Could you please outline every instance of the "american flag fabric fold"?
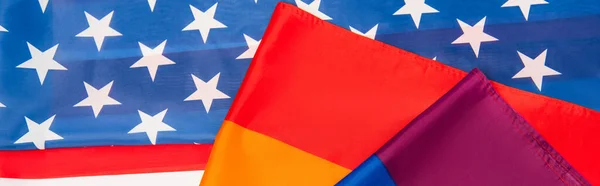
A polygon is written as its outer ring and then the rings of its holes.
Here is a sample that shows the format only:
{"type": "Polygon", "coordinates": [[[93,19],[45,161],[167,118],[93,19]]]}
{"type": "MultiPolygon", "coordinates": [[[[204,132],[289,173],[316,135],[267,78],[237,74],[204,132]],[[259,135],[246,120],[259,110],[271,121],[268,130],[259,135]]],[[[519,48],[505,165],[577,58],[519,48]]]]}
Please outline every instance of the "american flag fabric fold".
{"type": "Polygon", "coordinates": [[[411,186],[456,185],[472,186],[481,185],[543,185],[547,186],[560,185],[592,185],[582,176],[530,125],[503,100],[480,71],[476,68],[447,93],[416,118],[383,146],[372,156],[337,185],[404,185],[411,186]]]}
{"type": "Polygon", "coordinates": [[[126,146],[70,148],[47,149],[42,151],[33,150],[21,151],[0,151],[0,185],[13,186],[76,186],[83,185],[90,186],[123,185],[130,184],[152,186],[172,185],[185,186],[197,186],[202,176],[212,145],[157,145],[155,146],[126,146]]]}
{"type": "MultiPolygon", "coordinates": [[[[374,153],[406,125],[460,81],[467,73],[446,65],[356,34],[326,22],[307,12],[287,3],[279,3],[239,91],[222,127],[217,136],[201,186],[224,185],[334,185],[374,153]]],[[[593,184],[600,183],[600,165],[597,135],[600,130],[600,113],[571,103],[523,91],[493,82],[492,84],[502,98],[520,114],[576,169],[593,184]]]]}

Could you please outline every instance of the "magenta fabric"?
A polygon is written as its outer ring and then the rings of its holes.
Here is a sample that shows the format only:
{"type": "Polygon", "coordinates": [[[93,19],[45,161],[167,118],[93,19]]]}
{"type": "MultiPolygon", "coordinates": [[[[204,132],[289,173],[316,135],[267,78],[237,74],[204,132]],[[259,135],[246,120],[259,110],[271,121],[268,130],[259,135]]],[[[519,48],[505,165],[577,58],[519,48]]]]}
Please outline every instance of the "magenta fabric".
{"type": "Polygon", "coordinates": [[[504,102],[481,72],[475,69],[449,92],[419,116],[381,148],[376,154],[382,161],[396,185],[425,186],[454,185],[468,186],[495,185],[501,186],[512,185],[544,186],[567,185],[591,185],[575,170],[520,116],[504,102]]]}

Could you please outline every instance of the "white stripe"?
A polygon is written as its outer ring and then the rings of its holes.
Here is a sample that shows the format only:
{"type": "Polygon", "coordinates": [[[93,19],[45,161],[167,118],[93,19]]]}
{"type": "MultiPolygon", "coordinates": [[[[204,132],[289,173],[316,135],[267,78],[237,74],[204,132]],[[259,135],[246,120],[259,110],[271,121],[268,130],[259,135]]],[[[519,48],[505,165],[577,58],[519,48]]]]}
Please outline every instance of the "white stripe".
{"type": "Polygon", "coordinates": [[[24,179],[0,178],[0,186],[135,186],[189,186],[198,186],[205,171],[200,171],[171,172],[159,173],[132,174],[101,176],[74,177],[64,178],[42,179],[24,179]]]}

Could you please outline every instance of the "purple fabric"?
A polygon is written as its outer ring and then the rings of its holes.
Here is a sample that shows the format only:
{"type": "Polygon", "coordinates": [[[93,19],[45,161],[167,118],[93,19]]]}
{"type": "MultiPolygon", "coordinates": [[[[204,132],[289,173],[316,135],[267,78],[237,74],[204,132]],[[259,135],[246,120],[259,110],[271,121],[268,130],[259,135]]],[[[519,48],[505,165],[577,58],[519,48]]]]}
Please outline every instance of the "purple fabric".
{"type": "Polygon", "coordinates": [[[528,185],[552,186],[559,185],[591,185],[565,161],[538,133],[500,98],[486,78],[479,70],[475,69],[464,79],[443,97],[414,120],[376,153],[388,170],[391,176],[397,185],[421,186],[457,185],[466,186],[470,185],[485,186],[528,185]]]}

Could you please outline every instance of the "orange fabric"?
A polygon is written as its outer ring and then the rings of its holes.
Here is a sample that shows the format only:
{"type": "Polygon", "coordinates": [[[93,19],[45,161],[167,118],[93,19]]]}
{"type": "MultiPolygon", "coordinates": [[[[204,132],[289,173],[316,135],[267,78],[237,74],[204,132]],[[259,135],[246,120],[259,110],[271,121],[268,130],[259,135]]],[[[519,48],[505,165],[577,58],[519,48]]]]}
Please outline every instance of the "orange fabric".
{"type": "Polygon", "coordinates": [[[217,137],[216,146],[214,147],[207,168],[211,170],[206,172],[200,186],[267,186],[271,185],[300,186],[314,186],[325,185],[330,186],[335,184],[352,170],[347,169],[323,159],[288,145],[282,142],[264,135],[244,128],[230,121],[225,121],[217,137]]]}

